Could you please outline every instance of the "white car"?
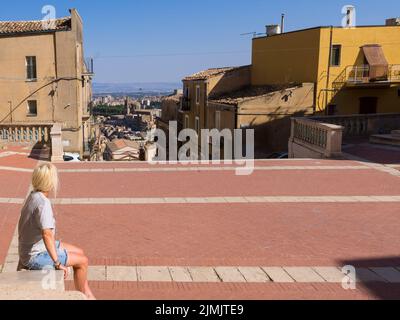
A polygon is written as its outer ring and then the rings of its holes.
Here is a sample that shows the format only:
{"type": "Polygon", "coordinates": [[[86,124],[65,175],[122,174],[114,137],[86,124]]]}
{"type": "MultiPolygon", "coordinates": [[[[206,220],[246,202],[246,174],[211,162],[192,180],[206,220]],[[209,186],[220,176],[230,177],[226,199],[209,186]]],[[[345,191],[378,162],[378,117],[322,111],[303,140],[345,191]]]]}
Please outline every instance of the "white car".
{"type": "Polygon", "coordinates": [[[64,162],[81,162],[80,155],[76,153],[64,153],[63,160],[64,158],[64,162]]]}

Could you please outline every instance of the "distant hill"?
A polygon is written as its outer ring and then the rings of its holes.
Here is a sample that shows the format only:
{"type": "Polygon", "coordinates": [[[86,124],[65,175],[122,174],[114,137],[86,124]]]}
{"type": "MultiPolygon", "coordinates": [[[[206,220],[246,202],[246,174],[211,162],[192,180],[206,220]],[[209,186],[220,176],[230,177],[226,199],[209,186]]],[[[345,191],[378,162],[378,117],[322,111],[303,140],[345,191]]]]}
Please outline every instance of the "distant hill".
{"type": "Polygon", "coordinates": [[[141,95],[163,95],[171,93],[176,89],[182,88],[182,83],[123,83],[119,84],[109,83],[93,83],[93,91],[95,95],[107,94],[140,96],[141,95]]]}

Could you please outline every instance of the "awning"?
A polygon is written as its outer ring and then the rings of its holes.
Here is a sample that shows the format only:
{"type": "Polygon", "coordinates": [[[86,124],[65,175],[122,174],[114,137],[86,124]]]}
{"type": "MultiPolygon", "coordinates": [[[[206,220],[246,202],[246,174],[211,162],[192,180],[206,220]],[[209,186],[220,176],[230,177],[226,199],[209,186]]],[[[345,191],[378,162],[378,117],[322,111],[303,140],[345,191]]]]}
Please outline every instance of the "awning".
{"type": "Polygon", "coordinates": [[[383,80],[387,80],[389,71],[389,65],[385,57],[382,47],[379,45],[374,44],[372,45],[366,45],[362,47],[365,57],[370,67],[369,76],[371,81],[383,80]]]}

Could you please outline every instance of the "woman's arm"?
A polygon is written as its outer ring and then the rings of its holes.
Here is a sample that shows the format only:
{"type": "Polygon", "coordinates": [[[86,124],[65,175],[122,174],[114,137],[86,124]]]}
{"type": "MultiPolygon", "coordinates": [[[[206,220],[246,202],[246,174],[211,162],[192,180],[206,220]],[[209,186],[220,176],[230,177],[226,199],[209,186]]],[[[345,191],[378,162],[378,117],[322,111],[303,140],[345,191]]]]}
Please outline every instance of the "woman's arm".
{"type": "Polygon", "coordinates": [[[56,244],[54,234],[52,230],[51,229],[47,229],[42,231],[42,236],[47,250],[54,263],[58,262],[58,256],[56,248],[56,244]]]}
{"type": "Polygon", "coordinates": [[[49,254],[55,265],[54,266],[57,270],[65,272],[64,273],[64,278],[67,279],[69,274],[69,270],[66,266],[60,265],[62,264],[58,261],[58,257],[55,239],[53,231],[50,229],[46,229],[42,231],[42,236],[47,250],[49,254]],[[57,267],[56,264],[60,264],[57,267]]]}

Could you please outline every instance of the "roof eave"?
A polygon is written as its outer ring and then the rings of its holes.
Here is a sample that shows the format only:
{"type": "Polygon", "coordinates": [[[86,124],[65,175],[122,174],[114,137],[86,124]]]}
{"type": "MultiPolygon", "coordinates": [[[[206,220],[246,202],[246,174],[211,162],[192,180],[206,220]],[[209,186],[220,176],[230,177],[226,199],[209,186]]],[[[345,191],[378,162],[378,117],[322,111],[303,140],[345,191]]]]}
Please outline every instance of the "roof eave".
{"type": "Polygon", "coordinates": [[[5,33],[0,33],[0,38],[17,37],[32,36],[36,35],[40,35],[53,34],[59,32],[66,32],[71,31],[71,29],[67,29],[63,30],[62,29],[58,30],[47,30],[39,31],[23,32],[5,33]]]}

